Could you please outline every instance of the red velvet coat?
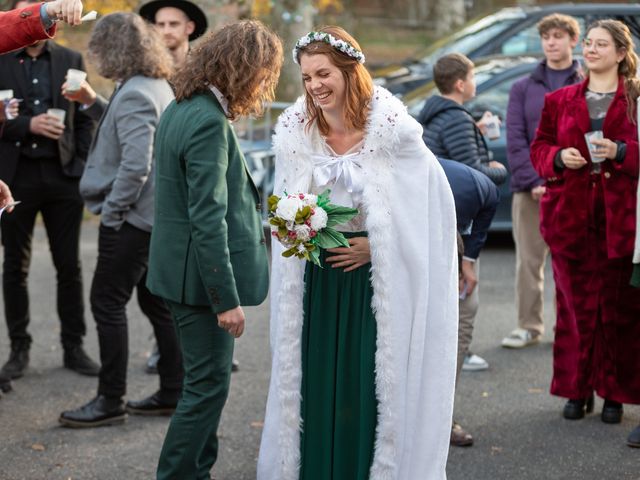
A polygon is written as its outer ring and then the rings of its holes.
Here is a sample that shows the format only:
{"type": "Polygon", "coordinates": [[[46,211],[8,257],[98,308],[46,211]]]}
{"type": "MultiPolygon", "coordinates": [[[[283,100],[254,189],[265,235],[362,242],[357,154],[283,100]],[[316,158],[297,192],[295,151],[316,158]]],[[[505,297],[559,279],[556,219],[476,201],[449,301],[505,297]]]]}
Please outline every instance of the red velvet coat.
{"type": "MultiPolygon", "coordinates": [[[[546,180],[547,191],[541,200],[541,233],[553,253],[576,259],[584,257],[586,245],[588,203],[591,163],[577,170],[554,168],[554,158],[559,150],[569,147],[576,147],[586,159],[590,158],[583,134],[591,130],[590,121],[585,95],[589,79],[582,83],[566,87],[546,95],[545,102],[535,140],[531,146],[531,156],[534,167],[540,176],[546,180]]],[[[603,128],[604,138],[623,141],[627,144],[625,159],[620,163],[609,160],[603,162],[601,180],[603,187],[606,222],[606,247],[608,259],[632,256],[634,246],[636,209],[636,196],[639,168],[638,138],[637,126],[629,122],[623,82],[621,77],[616,94],[605,117],[603,128]]]]}
{"type": "Polygon", "coordinates": [[[0,12],[0,53],[4,53],[27,46],[39,40],[50,38],[55,34],[56,26],[54,25],[49,31],[45,31],[40,19],[40,10],[41,4],[37,3],[21,9],[17,9],[6,12],[0,12]]]}

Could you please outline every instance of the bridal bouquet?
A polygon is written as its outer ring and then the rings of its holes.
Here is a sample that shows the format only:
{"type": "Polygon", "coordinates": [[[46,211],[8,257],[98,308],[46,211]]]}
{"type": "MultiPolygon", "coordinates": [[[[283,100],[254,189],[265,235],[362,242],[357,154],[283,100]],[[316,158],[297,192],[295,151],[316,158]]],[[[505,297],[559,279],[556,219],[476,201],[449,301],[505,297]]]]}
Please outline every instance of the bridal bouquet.
{"type": "Polygon", "coordinates": [[[286,194],[282,197],[273,194],[268,200],[269,216],[269,222],[271,226],[271,235],[288,249],[281,254],[285,257],[295,256],[300,259],[306,259],[321,267],[319,259],[319,248],[329,249],[342,246],[349,247],[349,243],[342,233],[337,231],[333,227],[351,220],[358,213],[357,209],[331,204],[329,200],[329,189],[319,195],[304,193],[286,194]]]}

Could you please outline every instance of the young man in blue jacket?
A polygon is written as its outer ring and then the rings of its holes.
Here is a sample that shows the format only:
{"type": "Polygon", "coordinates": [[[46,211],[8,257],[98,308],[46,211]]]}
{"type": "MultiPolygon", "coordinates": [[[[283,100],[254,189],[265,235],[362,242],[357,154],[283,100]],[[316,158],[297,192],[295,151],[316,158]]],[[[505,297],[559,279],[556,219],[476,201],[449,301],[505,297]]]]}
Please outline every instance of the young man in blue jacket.
{"type": "Polygon", "coordinates": [[[531,162],[529,148],[535,136],[546,93],[577,82],[582,78],[580,66],[572,57],[572,51],[579,39],[580,29],[578,22],[572,17],[560,14],[553,14],[543,18],[537,25],[545,58],[530,75],[514,83],[510,92],[507,116],[507,154],[511,175],[513,236],[516,247],[516,304],[519,326],[503,339],[502,346],[508,348],[521,348],[538,343],[543,332],[543,301],[544,267],[548,252],[548,248],[541,236],[539,228],[539,200],[545,192],[544,182],[535,171],[531,162]]]}

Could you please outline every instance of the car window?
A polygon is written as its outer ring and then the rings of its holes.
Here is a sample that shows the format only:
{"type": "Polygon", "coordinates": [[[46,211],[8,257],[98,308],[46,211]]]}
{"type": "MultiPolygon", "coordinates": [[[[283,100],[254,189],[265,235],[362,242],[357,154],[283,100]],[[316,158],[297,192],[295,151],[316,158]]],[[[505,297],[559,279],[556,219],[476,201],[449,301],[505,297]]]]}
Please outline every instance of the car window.
{"type": "Polygon", "coordinates": [[[509,8],[507,12],[495,15],[491,15],[480,20],[472,23],[460,31],[437,41],[427,50],[426,54],[422,57],[421,61],[425,63],[432,63],[445,54],[453,52],[468,54],[473,48],[485,43],[495,36],[509,28],[509,27],[523,18],[524,14],[520,11],[513,11],[509,8]]]}
{"type": "MultiPolygon", "coordinates": [[[[540,39],[536,23],[529,27],[516,33],[516,34],[505,41],[501,47],[500,52],[505,55],[536,54],[543,54],[540,39]]],[[[575,16],[580,26],[580,31],[584,33],[585,27],[585,18],[575,16]]],[[[573,52],[577,53],[582,50],[579,42],[573,52]]]]}
{"type": "Polygon", "coordinates": [[[452,43],[442,47],[440,50],[433,55],[433,60],[436,60],[446,54],[455,52],[458,53],[467,54],[475,48],[486,43],[513,24],[516,20],[503,20],[503,21],[495,23],[484,29],[470,34],[459,39],[452,43]]]}
{"type": "Polygon", "coordinates": [[[466,103],[465,106],[475,119],[481,117],[484,112],[488,110],[497,115],[504,121],[506,118],[506,114],[510,88],[516,81],[530,74],[528,73],[507,78],[479,94],[474,98],[466,103]]]}

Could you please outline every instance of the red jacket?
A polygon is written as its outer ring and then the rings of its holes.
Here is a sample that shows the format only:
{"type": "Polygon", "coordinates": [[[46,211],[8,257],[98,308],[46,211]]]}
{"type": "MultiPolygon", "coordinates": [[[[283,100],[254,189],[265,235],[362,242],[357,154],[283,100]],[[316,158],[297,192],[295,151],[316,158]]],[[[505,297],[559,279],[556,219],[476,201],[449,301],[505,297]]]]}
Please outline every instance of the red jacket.
{"type": "MultiPolygon", "coordinates": [[[[559,150],[569,147],[576,147],[586,159],[590,158],[584,135],[590,129],[590,120],[585,95],[589,79],[581,83],[563,88],[547,95],[535,139],[531,146],[531,156],[534,167],[540,176],[546,180],[547,191],[541,200],[541,232],[552,252],[573,258],[583,258],[587,246],[584,241],[587,231],[591,163],[577,170],[554,168],[554,158],[559,150]]],[[[637,125],[630,122],[627,115],[627,104],[624,94],[624,84],[621,78],[614,98],[607,112],[603,127],[604,137],[614,141],[623,141],[627,145],[625,159],[620,163],[608,159],[602,163],[602,173],[597,177],[603,186],[604,203],[606,219],[606,241],[608,258],[618,258],[632,255],[634,247],[636,208],[636,196],[639,168],[638,135],[637,125]]]]}
{"type": "Polygon", "coordinates": [[[0,12],[0,53],[4,53],[27,46],[37,41],[53,37],[56,29],[55,24],[49,31],[45,31],[40,19],[40,10],[41,4],[37,3],[21,9],[17,9],[5,12],[0,12]]]}

